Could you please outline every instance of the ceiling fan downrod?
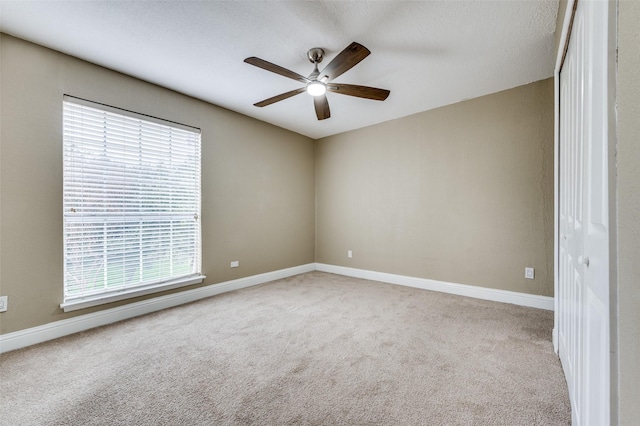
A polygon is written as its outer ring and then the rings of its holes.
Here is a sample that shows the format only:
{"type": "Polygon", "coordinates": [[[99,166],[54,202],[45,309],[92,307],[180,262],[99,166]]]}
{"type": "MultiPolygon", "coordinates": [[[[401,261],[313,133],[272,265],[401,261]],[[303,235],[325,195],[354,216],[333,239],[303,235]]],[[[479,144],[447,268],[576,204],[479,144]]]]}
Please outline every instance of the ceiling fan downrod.
{"type": "Polygon", "coordinates": [[[318,79],[320,73],[318,69],[318,63],[322,62],[324,55],[324,50],[321,48],[311,48],[307,53],[308,58],[314,65],[314,69],[308,78],[311,80],[306,87],[306,92],[312,96],[323,96],[326,92],[326,86],[323,81],[318,79]]]}

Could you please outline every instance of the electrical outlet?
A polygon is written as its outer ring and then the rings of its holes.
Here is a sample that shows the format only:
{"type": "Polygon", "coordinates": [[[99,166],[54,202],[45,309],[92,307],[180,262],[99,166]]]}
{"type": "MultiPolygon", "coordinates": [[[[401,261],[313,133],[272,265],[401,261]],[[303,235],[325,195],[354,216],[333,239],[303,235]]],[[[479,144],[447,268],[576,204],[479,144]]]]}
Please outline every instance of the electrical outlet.
{"type": "Polygon", "coordinates": [[[352,250],[348,250],[347,253],[348,258],[352,258],[353,257],[352,250]]]}
{"type": "Polygon", "coordinates": [[[230,266],[231,268],[235,268],[239,267],[239,261],[232,261],[230,262],[230,266]]]}
{"type": "Polygon", "coordinates": [[[0,296],[0,312],[6,312],[8,308],[8,296],[0,296]]]}
{"type": "Polygon", "coordinates": [[[525,278],[530,279],[534,279],[534,269],[535,268],[527,267],[525,269],[525,278]]]}

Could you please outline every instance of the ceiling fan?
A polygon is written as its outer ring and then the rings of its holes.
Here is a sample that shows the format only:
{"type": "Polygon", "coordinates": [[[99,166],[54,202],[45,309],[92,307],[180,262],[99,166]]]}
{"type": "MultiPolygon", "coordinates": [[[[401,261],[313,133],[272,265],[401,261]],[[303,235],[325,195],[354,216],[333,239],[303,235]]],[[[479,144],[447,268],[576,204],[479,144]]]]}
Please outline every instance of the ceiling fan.
{"type": "Polygon", "coordinates": [[[316,114],[319,121],[331,117],[326,92],[330,92],[380,101],[384,101],[391,92],[388,90],[365,86],[330,82],[356,65],[371,53],[367,48],[356,42],[352,42],[329,63],[322,71],[318,71],[318,65],[323,59],[325,51],[320,48],[313,48],[308,51],[307,56],[314,65],[314,69],[308,78],[287,69],[256,57],[245,58],[244,62],[266,70],[298,81],[306,85],[303,87],[277,95],[254,104],[254,106],[263,107],[307,91],[313,97],[316,114]]]}

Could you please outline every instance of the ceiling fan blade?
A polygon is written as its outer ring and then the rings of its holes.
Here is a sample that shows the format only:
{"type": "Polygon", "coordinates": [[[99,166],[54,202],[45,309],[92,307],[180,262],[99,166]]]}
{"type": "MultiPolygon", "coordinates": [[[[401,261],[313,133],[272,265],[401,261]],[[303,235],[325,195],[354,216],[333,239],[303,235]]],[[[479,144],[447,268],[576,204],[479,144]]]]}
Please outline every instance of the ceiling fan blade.
{"type": "Polygon", "coordinates": [[[277,74],[299,81],[303,83],[308,83],[311,81],[305,77],[287,69],[269,62],[256,57],[249,57],[244,60],[244,62],[277,74]]]}
{"type": "Polygon", "coordinates": [[[314,96],[314,104],[318,120],[322,120],[330,118],[330,111],[328,101],[325,94],[320,96],[314,96]]]}
{"type": "Polygon", "coordinates": [[[303,88],[296,89],[288,92],[286,92],[264,100],[254,104],[254,106],[263,107],[285,99],[289,98],[305,91],[307,89],[303,87],[303,88]]]}
{"type": "Polygon", "coordinates": [[[347,71],[353,67],[369,55],[370,51],[365,47],[356,42],[353,42],[341,52],[324,68],[320,74],[320,78],[327,76],[328,80],[332,80],[347,71]]]}
{"type": "Polygon", "coordinates": [[[373,100],[384,101],[389,96],[390,92],[389,90],[359,85],[343,84],[327,84],[327,90],[336,93],[346,95],[359,97],[373,100]]]}

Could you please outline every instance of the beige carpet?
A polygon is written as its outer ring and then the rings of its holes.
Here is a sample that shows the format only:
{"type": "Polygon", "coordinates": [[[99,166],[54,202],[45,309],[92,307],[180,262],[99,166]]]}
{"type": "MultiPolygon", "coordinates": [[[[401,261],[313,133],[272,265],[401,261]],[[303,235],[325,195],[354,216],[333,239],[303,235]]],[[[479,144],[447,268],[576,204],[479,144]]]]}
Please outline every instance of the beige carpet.
{"type": "Polygon", "coordinates": [[[551,342],[553,316],[551,312],[344,277],[325,273],[314,272],[219,296],[2,355],[0,363],[0,425],[193,425],[238,424],[281,425],[569,425],[570,411],[565,381],[551,342]]]}

